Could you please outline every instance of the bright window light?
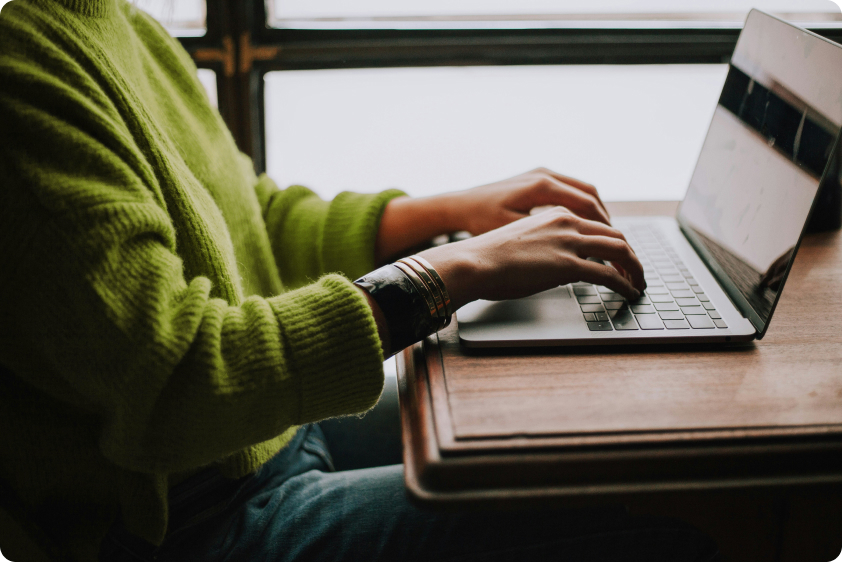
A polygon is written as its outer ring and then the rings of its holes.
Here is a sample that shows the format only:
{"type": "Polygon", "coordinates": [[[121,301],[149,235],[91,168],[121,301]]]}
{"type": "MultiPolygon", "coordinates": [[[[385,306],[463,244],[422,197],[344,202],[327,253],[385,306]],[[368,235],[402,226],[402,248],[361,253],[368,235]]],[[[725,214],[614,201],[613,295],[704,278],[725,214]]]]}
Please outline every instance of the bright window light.
{"type": "Polygon", "coordinates": [[[560,2],[553,0],[434,0],[397,2],[385,0],[323,0],[316,2],[309,0],[267,0],[270,24],[280,27],[368,28],[515,27],[598,27],[602,26],[643,27],[675,26],[704,27],[739,27],[752,7],[780,15],[789,20],[820,25],[839,25],[842,21],[839,8],[829,0],[682,0],[587,0],[560,2]]]}
{"type": "Polygon", "coordinates": [[[173,36],[184,37],[203,36],[206,32],[206,0],[135,0],[135,5],[157,19],[173,36]]]}
{"type": "Polygon", "coordinates": [[[198,69],[198,77],[207,92],[210,103],[215,107],[218,107],[216,74],[213,70],[207,69],[198,69]]]}
{"type": "Polygon", "coordinates": [[[599,66],[531,66],[368,69],[270,72],[265,76],[267,171],[281,185],[306,184],[328,199],[343,190],[371,192],[397,186],[416,197],[466,188],[503,179],[542,165],[595,184],[606,200],[674,200],[683,198],[727,71],[727,65],[651,65],[599,66]]]}

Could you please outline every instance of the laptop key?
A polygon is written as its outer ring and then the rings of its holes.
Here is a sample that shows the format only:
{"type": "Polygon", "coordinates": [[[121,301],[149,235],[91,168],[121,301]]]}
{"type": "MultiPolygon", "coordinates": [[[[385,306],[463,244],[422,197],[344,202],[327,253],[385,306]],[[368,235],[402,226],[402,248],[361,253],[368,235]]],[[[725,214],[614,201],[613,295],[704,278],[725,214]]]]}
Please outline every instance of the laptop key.
{"type": "Polygon", "coordinates": [[[608,314],[604,312],[599,312],[601,313],[593,313],[595,317],[595,321],[600,322],[605,322],[609,321],[609,316],[608,314]]]}
{"type": "Polygon", "coordinates": [[[675,298],[676,303],[680,306],[699,306],[700,303],[696,299],[691,297],[691,298],[675,298]]]}
{"type": "Polygon", "coordinates": [[[600,312],[604,312],[603,306],[600,304],[581,304],[580,307],[583,313],[588,312],[593,312],[591,313],[600,312]]]}
{"type": "Polygon", "coordinates": [[[678,305],[673,302],[668,303],[655,303],[654,306],[656,310],[661,311],[678,311],[679,309],[678,305]]]}
{"type": "Polygon", "coordinates": [[[649,296],[650,301],[654,303],[658,303],[673,302],[674,300],[672,296],[668,295],[661,295],[655,294],[649,296]]]}
{"type": "Polygon", "coordinates": [[[623,296],[616,293],[602,293],[601,296],[603,301],[607,302],[611,302],[624,301],[625,299],[623,296]]]}
{"type": "Polygon", "coordinates": [[[711,319],[706,316],[688,316],[687,319],[692,327],[695,329],[712,329],[715,327],[711,319]]]}
{"type": "Polygon", "coordinates": [[[697,295],[696,293],[696,298],[700,301],[705,302],[709,302],[710,300],[708,296],[704,293],[698,293],[697,295]]]}
{"type": "Polygon", "coordinates": [[[578,299],[579,304],[598,304],[602,302],[599,296],[593,295],[588,295],[586,296],[577,296],[577,301],[578,299]]]}
{"type": "Polygon", "coordinates": [[[662,311],[658,313],[662,320],[684,320],[684,315],[679,311],[662,311]]]}
{"type": "Polygon", "coordinates": [[[683,282],[684,278],[680,275],[662,275],[662,279],[666,282],[668,287],[670,286],[670,283],[678,283],[683,282]]]}
{"type": "Polygon", "coordinates": [[[650,295],[661,294],[669,294],[670,292],[667,288],[663,287],[647,287],[646,292],[646,293],[650,295]]]}
{"type": "Polygon", "coordinates": [[[673,297],[680,298],[693,298],[695,301],[695,294],[690,290],[673,290],[671,293],[673,297]]]}
{"type": "Polygon", "coordinates": [[[710,302],[702,302],[703,307],[707,310],[712,311],[710,310],[715,311],[715,306],[710,302]]]}
{"type": "Polygon", "coordinates": [[[698,282],[692,277],[686,277],[685,280],[688,284],[692,286],[694,285],[698,285],[698,282]]]}
{"type": "Polygon", "coordinates": [[[599,293],[614,293],[614,291],[613,290],[603,286],[598,286],[597,289],[599,293]]]}
{"type": "Polygon", "coordinates": [[[684,316],[693,315],[702,315],[707,316],[706,311],[702,307],[698,306],[692,306],[690,307],[681,307],[681,311],[686,315],[684,316]]]}
{"type": "Polygon", "coordinates": [[[590,331],[614,331],[610,322],[587,322],[588,327],[590,331]]]}
{"type": "Polygon", "coordinates": [[[726,328],[728,327],[724,320],[720,319],[714,319],[713,321],[717,328],[726,328]]]}
{"type": "Polygon", "coordinates": [[[715,310],[710,310],[709,309],[708,314],[712,319],[721,319],[721,315],[715,310]]]}
{"type": "Polygon", "coordinates": [[[691,285],[691,290],[695,293],[699,294],[703,294],[704,292],[704,290],[698,285],[691,285]]]}
{"type": "Polygon", "coordinates": [[[638,330],[638,326],[633,314],[626,309],[623,310],[613,311],[612,316],[613,323],[616,330],[638,330]]]}
{"type": "Polygon", "coordinates": [[[598,294],[595,288],[591,286],[574,286],[574,293],[578,296],[594,295],[598,294]]]}
{"type": "Polygon", "coordinates": [[[670,282],[666,283],[666,287],[671,290],[680,289],[690,290],[689,289],[689,285],[683,282],[679,283],[668,283],[670,282]]]}
{"type": "Polygon", "coordinates": [[[596,314],[594,313],[584,313],[584,319],[588,322],[593,322],[597,321],[596,314]]]}
{"type": "Polygon", "coordinates": [[[610,301],[604,303],[605,309],[610,311],[613,310],[617,310],[627,308],[627,303],[624,301],[610,301]]]}
{"type": "Polygon", "coordinates": [[[631,310],[636,314],[654,314],[655,310],[653,306],[648,304],[644,305],[639,305],[631,304],[631,310]]]}
{"type": "Polygon", "coordinates": [[[689,329],[690,325],[688,324],[687,320],[681,319],[680,320],[676,319],[677,320],[665,320],[664,323],[667,329],[689,329]]]}
{"type": "Polygon", "coordinates": [[[653,314],[642,314],[635,317],[641,329],[646,330],[657,330],[664,329],[663,323],[657,315],[653,314]]]}

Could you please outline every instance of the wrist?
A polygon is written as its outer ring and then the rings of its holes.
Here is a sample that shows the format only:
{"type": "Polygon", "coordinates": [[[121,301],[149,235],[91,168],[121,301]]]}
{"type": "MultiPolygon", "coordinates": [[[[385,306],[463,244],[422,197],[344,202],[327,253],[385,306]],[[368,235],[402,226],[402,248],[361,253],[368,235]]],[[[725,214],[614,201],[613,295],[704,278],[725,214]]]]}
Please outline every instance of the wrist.
{"type": "Polygon", "coordinates": [[[382,267],[356,280],[354,284],[366,294],[377,326],[385,356],[394,351],[398,351],[436,332],[449,324],[452,317],[452,306],[442,281],[429,263],[424,263],[424,258],[413,256],[382,267]]]}
{"type": "Polygon", "coordinates": [[[462,230],[465,223],[464,216],[464,204],[458,192],[456,193],[448,193],[419,198],[400,198],[395,200],[397,213],[405,220],[420,227],[430,239],[443,234],[449,234],[462,230]]]}
{"type": "Polygon", "coordinates": [[[435,236],[452,233],[465,230],[467,225],[465,204],[464,199],[459,192],[453,192],[420,199],[425,209],[425,214],[429,216],[433,219],[437,232],[435,236]]]}
{"type": "Polygon", "coordinates": [[[453,193],[422,198],[398,197],[389,202],[382,215],[375,248],[376,263],[381,264],[411,248],[414,248],[442,234],[449,234],[463,229],[464,215],[459,198],[453,193]]]}
{"type": "Polygon", "coordinates": [[[479,265],[471,257],[470,253],[462,250],[463,242],[458,242],[426,250],[418,254],[431,263],[444,282],[454,310],[457,310],[469,302],[475,300],[473,287],[480,282],[481,273],[479,265]]]}

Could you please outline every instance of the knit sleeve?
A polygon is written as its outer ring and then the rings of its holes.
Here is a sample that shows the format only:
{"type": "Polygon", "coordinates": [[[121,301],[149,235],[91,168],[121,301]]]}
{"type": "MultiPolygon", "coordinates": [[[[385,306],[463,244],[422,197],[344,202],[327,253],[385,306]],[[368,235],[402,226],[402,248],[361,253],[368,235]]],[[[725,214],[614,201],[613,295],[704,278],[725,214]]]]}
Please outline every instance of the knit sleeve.
{"type": "Polygon", "coordinates": [[[377,194],[360,194],[343,192],[331,201],[324,201],[306,187],[294,186],[281,190],[267,175],[259,177],[256,189],[271,242],[274,256],[284,283],[289,287],[297,287],[327,272],[337,272],[354,279],[374,269],[375,241],[383,211],[390,200],[406,194],[394,188],[377,194]]]}
{"type": "Polygon", "coordinates": [[[347,279],[331,274],[306,287],[270,298],[252,297],[243,300],[215,298],[210,278],[199,275],[188,278],[178,253],[179,237],[169,218],[166,206],[179,203],[162,199],[160,181],[146,159],[152,150],[133,146],[129,129],[120,120],[120,112],[97,96],[96,83],[75,83],[0,54],[0,229],[0,363],[33,388],[97,427],[96,445],[111,462],[134,471],[163,473],[191,470],[278,435],[291,426],[368,409],[376,402],[383,385],[382,356],[374,320],[365,300],[347,279]]]}

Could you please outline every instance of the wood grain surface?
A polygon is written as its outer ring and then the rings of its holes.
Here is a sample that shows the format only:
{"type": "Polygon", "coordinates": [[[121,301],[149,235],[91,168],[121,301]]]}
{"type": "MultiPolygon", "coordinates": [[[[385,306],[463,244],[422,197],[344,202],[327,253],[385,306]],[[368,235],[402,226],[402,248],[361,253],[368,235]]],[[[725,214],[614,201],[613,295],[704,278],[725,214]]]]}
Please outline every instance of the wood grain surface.
{"type": "MultiPolygon", "coordinates": [[[[446,449],[489,447],[489,439],[506,439],[512,447],[618,441],[695,439],[776,434],[842,433],[842,299],[839,294],[842,265],[839,233],[809,235],[803,243],[765,339],[746,345],[726,347],[663,346],[659,347],[514,350],[479,352],[460,347],[455,326],[440,333],[438,345],[431,341],[427,347],[434,357],[426,357],[440,444],[446,449]]],[[[669,214],[676,208],[673,202],[645,203],[611,204],[611,214],[669,214]]]]}
{"type": "MultiPolygon", "coordinates": [[[[668,515],[687,521],[716,539],[727,559],[748,562],[805,562],[830,560],[842,545],[842,318],[842,253],[839,233],[808,235],[803,243],[765,339],[742,346],[666,346],[641,348],[535,349],[478,351],[461,348],[454,326],[400,353],[398,362],[406,486],[413,501],[438,509],[473,509],[568,506],[607,501],[623,501],[633,513],[668,515]]],[[[674,215],[676,202],[609,203],[611,215],[674,215]]]]}

